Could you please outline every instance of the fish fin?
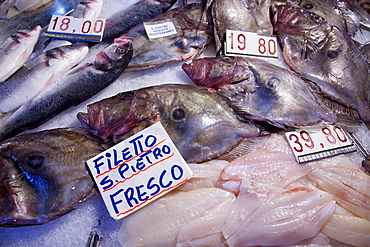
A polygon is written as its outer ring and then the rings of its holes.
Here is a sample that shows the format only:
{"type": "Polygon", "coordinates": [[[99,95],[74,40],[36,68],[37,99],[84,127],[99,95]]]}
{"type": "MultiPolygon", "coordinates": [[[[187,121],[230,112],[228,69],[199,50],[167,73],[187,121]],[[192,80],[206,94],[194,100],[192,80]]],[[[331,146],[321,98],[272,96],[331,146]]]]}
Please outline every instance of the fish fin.
{"type": "Polygon", "coordinates": [[[256,146],[256,140],[255,140],[251,138],[244,138],[240,143],[227,153],[223,154],[219,157],[217,157],[217,159],[222,160],[231,161],[241,156],[249,153],[253,151],[255,146],[256,146]]]}

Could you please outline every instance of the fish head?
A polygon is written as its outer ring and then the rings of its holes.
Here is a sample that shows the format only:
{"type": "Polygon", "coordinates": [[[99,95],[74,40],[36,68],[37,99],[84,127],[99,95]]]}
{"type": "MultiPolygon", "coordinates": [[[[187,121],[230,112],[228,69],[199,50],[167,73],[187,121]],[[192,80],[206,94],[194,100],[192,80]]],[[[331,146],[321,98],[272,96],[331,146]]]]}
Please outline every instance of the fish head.
{"type": "Polygon", "coordinates": [[[62,46],[54,48],[45,52],[45,56],[47,63],[48,66],[50,66],[54,63],[58,61],[64,61],[70,64],[76,64],[84,58],[87,54],[89,50],[88,46],[84,45],[69,45],[65,46],[62,46]]]}
{"type": "Polygon", "coordinates": [[[309,37],[310,39],[314,40],[318,43],[323,40],[324,40],[327,34],[331,29],[330,23],[326,22],[324,18],[312,12],[307,11],[304,9],[290,5],[279,5],[274,7],[274,15],[273,19],[274,27],[274,32],[287,34],[292,35],[309,37]]]}
{"type": "Polygon", "coordinates": [[[93,63],[95,68],[102,71],[110,71],[115,70],[122,67],[126,67],[131,58],[133,53],[132,41],[133,40],[126,35],[121,36],[121,37],[114,39],[114,42],[102,51],[95,55],[94,61],[93,63]]]}
{"type": "Polygon", "coordinates": [[[206,58],[194,59],[191,64],[183,64],[182,68],[185,72],[192,80],[196,85],[215,89],[222,88],[227,88],[233,83],[244,80],[248,79],[251,75],[250,71],[247,64],[237,57],[232,57],[223,56],[215,58],[206,58]]]}
{"type": "Polygon", "coordinates": [[[95,195],[94,183],[85,166],[85,161],[90,158],[98,154],[104,150],[101,146],[85,133],[83,138],[82,135],[57,129],[49,131],[29,134],[8,139],[0,144],[0,226],[5,226],[9,227],[40,224],[45,223],[66,213],[72,210],[77,203],[95,195]]]}
{"type": "Polygon", "coordinates": [[[95,134],[106,140],[113,138],[116,143],[159,121],[163,126],[181,153],[187,161],[198,162],[203,161],[217,157],[229,151],[236,146],[245,138],[260,135],[260,129],[254,125],[240,121],[229,107],[215,95],[206,91],[187,85],[163,85],[159,87],[155,87],[140,89],[131,93],[115,96],[88,106],[88,114],[79,113],[78,118],[80,122],[95,134]]]}
{"type": "Polygon", "coordinates": [[[221,89],[217,91],[217,94],[224,97],[237,114],[251,120],[267,122],[275,126],[282,128],[285,126],[291,126],[295,127],[311,125],[322,121],[335,122],[336,118],[333,113],[318,103],[310,89],[310,85],[306,83],[298,76],[290,71],[258,59],[248,58],[249,69],[252,73],[251,78],[231,85],[229,89],[221,89]]]}

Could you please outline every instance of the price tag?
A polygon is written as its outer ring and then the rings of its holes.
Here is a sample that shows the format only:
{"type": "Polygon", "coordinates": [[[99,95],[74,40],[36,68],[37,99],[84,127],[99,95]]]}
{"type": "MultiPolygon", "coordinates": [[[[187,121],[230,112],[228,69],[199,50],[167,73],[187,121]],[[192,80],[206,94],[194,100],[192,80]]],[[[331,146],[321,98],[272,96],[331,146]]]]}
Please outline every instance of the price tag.
{"type": "Polygon", "coordinates": [[[114,219],[118,220],[139,209],[185,182],[193,176],[192,172],[189,167],[176,148],[159,121],[158,122],[100,154],[87,161],[87,164],[93,176],[109,212],[114,219]]]}
{"type": "Polygon", "coordinates": [[[298,131],[286,132],[285,135],[293,151],[298,163],[302,163],[337,155],[356,151],[356,147],[352,142],[347,136],[343,129],[338,126],[329,125],[324,127],[319,130],[309,132],[304,130],[298,131]]]}
{"type": "Polygon", "coordinates": [[[253,56],[268,57],[278,58],[277,49],[277,41],[276,37],[262,36],[258,35],[255,33],[230,30],[226,30],[225,55],[232,56],[249,55],[253,56]]]}
{"type": "Polygon", "coordinates": [[[149,39],[153,39],[158,38],[167,37],[175,35],[177,35],[177,31],[173,22],[169,20],[165,21],[153,22],[144,22],[143,24],[149,39]]]}
{"type": "Polygon", "coordinates": [[[86,41],[93,41],[98,42],[102,40],[102,38],[105,26],[105,19],[89,19],[75,18],[68,16],[53,15],[48,27],[47,31],[45,32],[45,36],[47,37],[63,39],[81,40],[86,41]]]}

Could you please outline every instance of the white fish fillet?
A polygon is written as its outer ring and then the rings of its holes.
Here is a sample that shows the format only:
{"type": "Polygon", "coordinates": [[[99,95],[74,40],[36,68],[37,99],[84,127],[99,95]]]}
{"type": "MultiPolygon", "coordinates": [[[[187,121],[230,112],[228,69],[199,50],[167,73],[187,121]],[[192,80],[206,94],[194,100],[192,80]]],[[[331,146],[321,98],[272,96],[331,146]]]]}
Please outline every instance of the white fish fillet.
{"type": "Polygon", "coordinates": [[[343,215],[335,213],[328,223],[323,227],[322,232],[331,238],[344,243],[359,247],[364,246],[370,246],[370,221],[356,216],[347,215],[343,215]]]}
{"type": "Polygon", "coordinates": [[[284,188],[292,182],[309,173],[312,169],[309,164],[298,164],[295,159],[286,141],[283,136],[274,135],[268,139],[264,147],[258,150],[245,155],[238,158],[229,163],[222,172],[221,177],[224,180],[239,180],[242,178],[247,178],[259,183],[262,183],[276,186],[284,188]]]}
{"type": "Polygon", "coordinates": [[[335,202],[330,194],[316,189],[312,189],[304,187],[299,187],[288,190],[283,189],[273,186],[269,186],[258,184],[246,179],[243,179],[239,195],[233,204],[231,212],[222,231],[229,246],[277,245],[290,244],[296,243],[308,238],[314,237],[331,218],[335,209],[335,202]]]}
{"type": "Polygon", "coordinates": [[[333,157],[317,161],[315,169],[310,173],[308,175],[317,185],[321,189],[333,195],[338,204],[354,214],[370,221],[370,176],[365,173],[354,164],[344,155],[339,156],[333,157]]]}
{"type": "Polygon", "coordinates": [[[119,232],[119,240],[122,246],[149,246],[151,247],[176,246],[178,240],[180,245],[185,245],[193,240],[200,243],[206,241],[217,242],[222,238],[221,233],[221,229],[225,222],[235,196],[231,193],[219,188],[202,188],[184,192],[174,191],[153,202],[124,219],[119,232]]]}
{"type": "Polygon", "coordinates": [[[197,164],[199,163],[190,163],[188,164],[193,173],[193,177],[189,181],[182,185],[177,188],[176,190],[187,191],[198,188],[207,188],[216,187],[222,170],[229,162],[221,160],[213,160],[208,162],[197,164]]]}

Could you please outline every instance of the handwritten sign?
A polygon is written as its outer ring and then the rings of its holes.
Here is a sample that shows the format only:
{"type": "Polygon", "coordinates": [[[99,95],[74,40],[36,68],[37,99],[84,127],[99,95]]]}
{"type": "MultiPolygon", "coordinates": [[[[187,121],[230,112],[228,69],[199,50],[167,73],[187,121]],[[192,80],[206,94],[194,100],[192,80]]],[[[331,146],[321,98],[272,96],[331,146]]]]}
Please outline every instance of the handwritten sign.
{"type": "Polygon", "coordinates": [[[45,36],[47,37],[63,39],[81,40],[86,41],[94,41],[98,42],[102,40],[102,38],[105,26],[105,19],[91,19],[75,18],[68,16],[53,15],[48,27],[47,31],[45,32],[45,36]]]}
{"type": "Polygon", "coordinates": [[[302,163],[346,153],[352,152],[356,151],[356,147],[352,142],[347,136],[343,129],[338,126],[328,125],[319,130],[311,131],[309,132],[305,130],[286,132],[285,135],[294,154],[298,162],[302,163]]]}
{"type": "Polygon", "coordinates": [[[166,37],[172,36],[177,34],[177,31],[173,22],[169,20],[165,21],[153,22],[144,22],[144,27],[149,39],[152,39],[166,37]]]}
{"type": "Polygon", "coordinates": [[[265,57],[271,57],[278,58],[277,49],[277,42],[276,37],[262,36],[256,34],[256,33],[231,30],[226,30],[225,51],[225,55],[234,56],[247,55],[265,57]]]}
{"type": "Polygon", "coordinates": [[[118,220],[135,211],[187,181],[192,176],[192,172],[172,142],[170,138],[162,126],[160,122],[158,122],[100,154],[87,161],[87,164],[94,178],[109,212],[114,219],[118,220]]]}

